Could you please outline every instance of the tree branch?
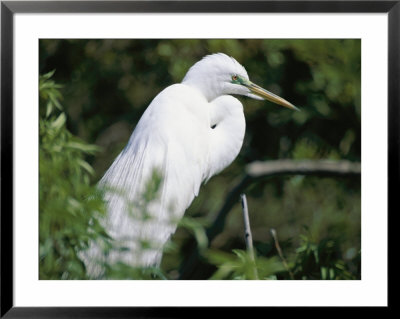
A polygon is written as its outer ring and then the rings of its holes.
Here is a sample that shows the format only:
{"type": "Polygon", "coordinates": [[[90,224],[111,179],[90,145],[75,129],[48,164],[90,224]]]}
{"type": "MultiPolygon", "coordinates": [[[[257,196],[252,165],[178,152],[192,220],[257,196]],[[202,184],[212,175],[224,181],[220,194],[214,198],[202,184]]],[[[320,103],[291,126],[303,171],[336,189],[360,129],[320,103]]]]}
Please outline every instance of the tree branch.
{"type": "Polygon", "coordinates": [[[277,161],[258,162],[254,162],[246,166],[246,171],[247,175],[254,179],[259,178],[285,174],[300,175],[314,175],[337,176],[361,175],[361,165],[358,163],[342,160],[343,161],[323,160],[303,160],[299,161],[291,160],[275,160],[277,161]]]}

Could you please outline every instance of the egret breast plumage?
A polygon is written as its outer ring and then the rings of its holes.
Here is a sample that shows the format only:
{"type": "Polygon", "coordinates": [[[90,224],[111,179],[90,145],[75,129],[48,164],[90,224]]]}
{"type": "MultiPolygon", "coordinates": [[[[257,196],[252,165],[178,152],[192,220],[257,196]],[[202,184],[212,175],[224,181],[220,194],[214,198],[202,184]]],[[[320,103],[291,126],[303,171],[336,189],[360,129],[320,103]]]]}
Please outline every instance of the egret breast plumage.
{"type": "Polygon", "coordinates": [[[161,262],[163,247],[176,229],[179,221],[198,193],[202,184],[231,164],[241,149],[245,132],[245,118],[241,102],[230,94],[242,95],[258,99],[266,99],[291,109],[296,109],[292,104],[270,92],[265,90],[251,82],[245,69],[234,59],[221,53],[205,57],[191,67],[181,83],[171,85],[159,93],[149,105],[136,126],[126,146],[114,161],[99,183],[99,189],[103,190],[107,213],[103,221],[103,225],[119,249],[114,249],[105,257],[93,242],[84,259],[88,272],[94,276],[100,276],[102,271],[98,262],[100,258],[110,264],[122,262],[133,267],[158,266],[161,262]],[[155,192],[154,197],[149,193],[149,189],[155,192]]]}

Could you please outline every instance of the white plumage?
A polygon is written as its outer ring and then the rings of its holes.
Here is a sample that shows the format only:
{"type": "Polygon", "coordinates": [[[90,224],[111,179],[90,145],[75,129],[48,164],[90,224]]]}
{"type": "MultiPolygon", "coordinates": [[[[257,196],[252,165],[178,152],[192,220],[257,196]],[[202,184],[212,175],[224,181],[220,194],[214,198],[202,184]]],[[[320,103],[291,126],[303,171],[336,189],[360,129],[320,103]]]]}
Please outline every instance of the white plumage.
{"type": "Polygon", "coordinates": [[[105,199],[107,207],[107,216],[103,222],[105,228],[115,241],[116,246],[123,249],[112,249],[108,256],[103,255],[100,248],[93,243],[83,258],[89,274],[96,277],[101,275],[102,270],[98,261],[106,262],[111,265],[118,262],[122,262],[134,267],[158,266],[161,262],[163,246],[175,231],[179,220],[193,200],[198,194],[201,184],[228,166],[237,156],[241,148],[245,132],[245,122],[242,105],[239,100],[227,94],[245,95],[255,98],[266,98],[289,108],[295,108],[290,103],[259,87],[249,81],[246,70],[234,59],[223,53],[207,56],[192,66],[181,83],[169,86],[157,95],[143,114],[126,146],[113,163],[99,183],[99,187],[105,191],[105,199]],[[146,203],[145,198],[149,199],[149,186],[152,182],[156,185],[157,176],[161,178],[157,194],[150,203],[146,203]]]}

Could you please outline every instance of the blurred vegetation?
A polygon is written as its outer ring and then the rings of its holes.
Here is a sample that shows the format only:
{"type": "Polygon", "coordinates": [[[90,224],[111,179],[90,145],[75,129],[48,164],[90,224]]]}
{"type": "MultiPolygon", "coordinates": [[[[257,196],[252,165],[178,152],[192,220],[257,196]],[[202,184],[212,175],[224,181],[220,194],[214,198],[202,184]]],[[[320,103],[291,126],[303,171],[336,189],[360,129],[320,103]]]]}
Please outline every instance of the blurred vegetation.
{"type": "Polygon", "coordinates": [[[39,132],[40,151],[39,156],[39,174],[40,178],[39,199],[40,210],[39,219],[39,255],[39,273],[40,279],[81,279],[86,277],[85,267],[78,256],[79,252],[86,248],[90,239],[108,238],[105,232],[95,217],[104,212],[103,202],[91,184],[90,177],[94,172],[92,167],[85,160],[85,155],[98,153],[99,147],[88,144],[71,134],[66,128],[66,115],[60,102],[61,97],[60,86],[50,79],[54,71],[39,77],[40,103],[39,132]]]}
{"type": "Polygon", "coordinates": [[[133,270],[122,265],[109,271],[110,277],[117,279],[179,279],[181,268],[188,267],[185,259],[194,247],[189,243],[194,240],[201,252],[200,266],[191,274],[191,279],[252,279],[253,269],[257,268],[260,279],[292,279],[278,255],[269,229],[276,229],[285,258],[295,279],[361,279],[361,181],[359,177],[345,178],[329,178],[294,176],[276,177],[259,181],[246,189],[256,257],[256,264],[248,258],[243,237],[243,224],[240,203],[230,212],[223,231],[209,244],[204,229],[211,224],[229,191],[243,176],[245,165],[253,161],[284,158],[299,159],[336,159],[361,161],[361,41],[356,39],[223,40],[63,40],[40,40],[40,124],[40,279],[85,279],[85,269],[78,256],[91,238],[109,243],[109,239],[96,218],[105,212],[101,200],[96,194],[95,185],[127,142],[138,120],[152,99],[166,86],[181,81],[190,66],[207,54],[221,52],[232,56],[244,65],[252,81],[292,102],[302,112],[293,112],[267,102],[238,97],[244,103],[247,126],[243,148],[234,163],[203,186],[167,247],[160,270],[146,271],[133,270]]]}

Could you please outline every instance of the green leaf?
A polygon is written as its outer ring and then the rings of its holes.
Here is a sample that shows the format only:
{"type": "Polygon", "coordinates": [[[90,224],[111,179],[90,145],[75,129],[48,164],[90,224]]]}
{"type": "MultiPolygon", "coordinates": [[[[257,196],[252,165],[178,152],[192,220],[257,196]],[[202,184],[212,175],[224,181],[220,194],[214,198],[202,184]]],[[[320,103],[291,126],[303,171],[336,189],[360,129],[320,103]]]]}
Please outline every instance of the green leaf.
{"type": "Polygon", "coordinates": [[[51,127],[54,129],[59,130],[65,124],[66,120],[66,115],[63,113],[61,113],[57,118],[56,120],[51,123],[51,127]]]}
{"type": "Polygon", "coordinates": [[[40,79],[43,80],[47,80],[51,78],[54,74],[56,70],[55,69],[45,74],[41,75],[40,74],[40,79]]]}
{"type": "Polygon", "coordinates": [[[100,149],[98,146],[75,141],[71,141],[66,144],[66,147],[74,149],[79,150],[86,153],[94,153],[99,151],[100,149]]]}
{"type": "Polygon", "coordinates": [[[62,106],[59,102],[57,98],[56,98],[54,94],[51,94],[49,95],[50,99],[58,109],[62,111],[63,110],[62,106]]]}
{"type": "Polygon", "coordinates": [[[89,173],[89,174],[94,175],[95,172],[94,171],[92,167],[85,161],[81,159],[78,159],[77,161],[80,166],[89,173]]]}
{"type": "Polygon", "coordinates": [[[53,103],[50,101],[49,101],[46,106],[46,118],[49,117],[50,113],[51,114],[53,110],[53,103]]]}

